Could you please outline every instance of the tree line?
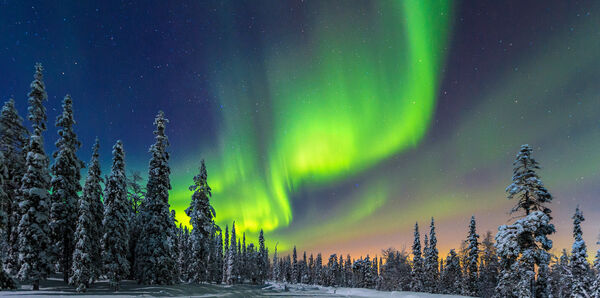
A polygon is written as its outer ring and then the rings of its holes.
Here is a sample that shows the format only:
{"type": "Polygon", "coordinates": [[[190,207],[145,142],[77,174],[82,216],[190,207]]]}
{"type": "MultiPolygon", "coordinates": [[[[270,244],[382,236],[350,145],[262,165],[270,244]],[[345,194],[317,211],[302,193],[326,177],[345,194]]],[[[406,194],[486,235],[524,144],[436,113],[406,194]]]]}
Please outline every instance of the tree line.
{"type": "Polygon", "coordinates": [[[169,204],[170,176],[168,141],[165,131],[168,120],[162,111],[154,119],[155,142],[150,148],[149,175],[144,187],[140,173],[126,174],[125,152],[121,140],[113,146],[111,172],[103,178],[99,160],[99,139],[95,142],[83,186],[81,172],[85,165],[76,155],[81,146],[74,129],[73,99],[67,94],[64,98],[61,112],[54,124],[59,128],[52,163],[43,149],[47,118],[44,102],[47,98],[41,64],[36,64],[34,77],[28,97],[28,114],[31,130],[25,127],[12,99],[5,103],[0,113],[0,220],[3,269],[0,273],[0,287],[6,289],[16,288],[15,279],[31,284],[35,291],[51,273],[61,273],[64,281],[82,292],[104,277],[113,289],[118,290],[122,280],[135,280],[141,284],[169,285],[176,283],[263,283],[268,280],[319,285],[370,288],[388,291],[411,291],[489,297],[600,297],[600,250],[591,265],[588,261],[587,248],[582,236],[583,212],[577,207],[573,216],[573,243],[570,253],[564,248],[559,256],[549,253],[554,245],[549,237],[555,232],[549,205],[553,198],[537,173],[540,164],[532,157],[533,148],[522,144],[513,164],[512,182],[506,189],[508,199],[517,201],[511,213],[516,215],[511,224],[500,226],[495,236],[488,231],[482,239],[477,232],[475,217],[471,217],[464,240],[458,249],[451,249],[446,257],[439,256],[434,218],[429,222],[429,231],[422,236],[417,222],[414,228],[414,240],[411,253],[390,248],[383,250],[381,256],[352,258],[348,255],[332,254],[325,260],[321,254],[299,257],[295,245],[291,254],[279,257],[276,246],[271,260],[262,230],[256,246],[236,234],[235,221],[223,231],[214,221],[216,214],[210,203],[211,189],[207,182],[207,172],[203,159],[189,189],[192,193],[190,205],[185,211],[189,217],[191,229],[177,222],[169,204]]]}
{"type": "Polygon", "coordinates": [[[44,104],[48,97],[43,79],[43,67],[38,62],[28,96],[28,119],[31,124],[31,131],[25,127],[12,98],[4,104],[0,113],[0,218],[3,269],[0,273],[0,288],[16,289],[14,278],[32,285],[33,290],[38,290],[41,282],[53,273],[61,273],[64,281],[82,292],[102,278],[108,279],[111,289],[118,290],[122,280],[136,280],[141,284],[169,285],[180,282],[197,282],[222,281],[229,284],[240,282],[263,283],[267,278],[269,260],[262,230],[258,240],[258,247],[251,243],[246,245],[245,233],[240,241],[236,236],[234,222],[230,238],[226,227],[224,248],[221,229],[214,223],[215,211],[210,204],[211,189],[208,185],[206,168],[203,160],[190,188],[193,193],[190,205],[185,211],[190,218],[191,231],[176,222],[174,210],[170,210],[169,199],[170,182],[169,143],[165,130],[168,120],[161,110],[154,119],[155,142],[150,148],[150,158],[147,183],[144,188],[139,172],[127,178],[124,145],[119,139],[112,149],[112,166],[109,174],[103,178],[99,160],[99,139],[95,142],[87,176],[81,186],[81,170],[86,166],[76,155],[81,146],[74,129],[73,99],[67,94],[62,103],[62,112],[56,119],[58,134],[52,165],[44,149],[44,132],[46,128],[47,116],[44,104]]]}
{"type": "Polygon", "coordinates": [[[573,243],[570,255],[565,248],[559,256],[550,253],[553,242],[547,237],[555,232],[555,227],[551,222],[551,211],[548,205],[553,198],[537,173],[540,164],[532,157],[532,148],[528,145],[522,145],[513,164],[512,182],[506,189],[509,198],[518,202],[510,212],[518,214],[512,224],[500,226],[495,238],[489,230],[481,241],[476,229],[476,217],[471,217],[466,236],[459,249],[451,249],[446,257],[440,257],[438,253],[434,218],[430,221],[429,232],[421,238],[418,223],[414,226],[414,240],[411,253],[390,248],[382,251],[382,256],[372,258],[368,256],[353,260],[350,255],[332,254],[325,261],[320,253],[307,259],[306,251],[299,260],[295,246],[291,256],[278,257],[275,249],[272,270],[272,279],[282,282],[313,284],[327,286],[354,287],[370,288],[388,291],[409,291],[487,297],[600,297],[600,249],[596,254],[593,264],[589,264],[586,245],[582,237],[581,223],[585,220],[582,211],[577,207],[573,216],[573,243]]]}

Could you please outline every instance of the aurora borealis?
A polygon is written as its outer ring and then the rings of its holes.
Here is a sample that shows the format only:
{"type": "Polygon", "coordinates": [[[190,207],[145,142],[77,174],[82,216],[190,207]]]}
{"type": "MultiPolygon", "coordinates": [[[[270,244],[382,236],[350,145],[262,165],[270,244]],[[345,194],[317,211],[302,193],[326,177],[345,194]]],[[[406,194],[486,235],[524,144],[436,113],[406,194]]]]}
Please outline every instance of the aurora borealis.
{"type": "MultiPolygon", "coordinates": [[[[555,0],[536,3],[409,1],[324,1],[136,2],[34,4],[0,2],[0,99],[15,98],[22,117],[25,113],[27,89],[36,60],[45,64],[50,125],[58,113],[61,99],[67,92],[73,96],[77,132],[84,146],[79,150],[80,159],[88,161],[95,136],[100,137],[103,173],[109,170],[111,147],[117,139],[123,139],[128,169],[147,174],[148,149],[153,140],[152,119],[160,108],[170,120],[167,131],[171,144],[172,185],[170,202],[180,222],[187,223],[184,211],[191,196],[188,187],[203,157],[206,161],[217,221],[222,226],[236,220],[236,227],[253,237],[260,227],[267,231],[267,239],[284,251],[297,244],[302,250],[376,255],[383,247],[409,247],[414,221],[426,226],[432,215],[437,219],[441,249],[456,247],[465,235],[470,214],[477,216],[480,234],[507,222],[510,203],[503,190],[509,184],[513,157],[522,143],[530,143],[543,168],[539,174],[555,197],[552,207],[559,232],[553,236],[557,249],[570,245],[570,218],[576,204],[581,205],[586,217],[583,234],[592,250],[600,229],[600,170],[600,62],[600,5],[592,3],[564,3],[555,0]]],[[[45,137],[47,152],[54,152],[55,128],[51,126],[45,137]]]]}

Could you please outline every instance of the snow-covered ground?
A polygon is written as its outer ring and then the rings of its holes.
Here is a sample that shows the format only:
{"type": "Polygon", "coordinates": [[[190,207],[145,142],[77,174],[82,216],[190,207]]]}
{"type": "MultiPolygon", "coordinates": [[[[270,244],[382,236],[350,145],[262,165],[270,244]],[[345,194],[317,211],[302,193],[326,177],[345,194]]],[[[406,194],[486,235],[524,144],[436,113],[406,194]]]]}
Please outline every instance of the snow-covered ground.
{"type": "MultiPolygon", "coordinates": [[[[209,284],[182,284],[170,286],[149,286],[139,285],[132,281],[124,281],[120,291],[116,292],[110,291],[106,281],[100,281],[91,288],[84,294],[76,295],[76,297],[131,297],[146,296],[181,297],[316,297],[400,297],[404,298],[431,297],[461,297],[457,296],[442,295],[408,292],[385,292],[368,289],[340,288],[326,287],[298,284],[293,285],[277,283],[270,283],[264,286],[246,285],[238,285],[232,286],[209,284]]],[[[72,297],[77,292],[71,287],[67,286],[58,278],[53,277],[41,284],[40,291],[31,291],[31,285],[21,286],[18,290],[0,292],[0,296],[5,297],[72,297]]]]}

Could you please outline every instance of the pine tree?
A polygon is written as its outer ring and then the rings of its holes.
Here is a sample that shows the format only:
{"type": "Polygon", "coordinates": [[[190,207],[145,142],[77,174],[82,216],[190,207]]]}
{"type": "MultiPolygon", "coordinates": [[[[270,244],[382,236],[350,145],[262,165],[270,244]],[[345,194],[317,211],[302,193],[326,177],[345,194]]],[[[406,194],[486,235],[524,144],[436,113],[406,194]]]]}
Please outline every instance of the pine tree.
{"type": "Polygon", "coordinates": [[[571,284],[571,292],[573,297],[585,297],[589,296],[591,283],[590,278],[590,266],[587,260],[587,248],[582,236],[583,233],[581,228],[581,224],[585,219],[581,211],[578,206],[573,217],[573,233],[574,241],[572,248],[570,263],[571,277],[572,275],[571,284]]]}
{"type": "Polygon", "coordinates": [[[540,167],[538,162],[531,157],[532,149],[529,145],[524,144],[519,151],[513,164],[513,172],[512,183],[505,189],[509,193],[508,198],[511,199],[516,196],[518,199],[518,203],[510,212],[516,212],[522,209],[527,216],[533,211],[541,211],[550,216],[551,210],[545,207],[545,203],[552,202],[552,197],[540,179],[536,172],[540,167]]]}
{"type": "MultiPolygon", "coordinates": [[[[211,189],[207,182],[207,173],[204,161],[202,160],[199,174],[194,177],[194,183],[189,189],[194,192],[189,206],[185,211],[190,218],[190,223],[193,227],[191,233],[190,239],[192,244],[192,255],[190,267],[190,279],[195,282],[200,282],[206,280],[206,260],[208,253],[208,247],[210,234],[214,224],[213,219],[215,212],[213,208],[210,204],[211,189]]],[[[231,236],[234,237],[233,231],[231,236]]]]}
{"type": "Polygon", "coordinates": [[[50,203],[49,192],[51,178],[48,170],[49,160],[45,153],[42,134],[46,127],[46,110],[42,102],[48,98],[43,81],[42,66],[38,62],[29,95],[28,119],[32,122],[33,130],[27,146],[26,171],[23,177],[20,192],[22,196],[20,200],[20,212],[22,216],[18,225],[18,238],[20,269],[17,276],[22,280],[28,280],[32,282],[34,290],[39,290],[39,282],[47,276],[52,270],[53,259],[51,249],[49,221],[50,213],[49,207],[50,203]]]}
{"type": "Polygon", "coordinates": [[[115,290],[119,290],[120,281],[128,276],[130,268],[127,256],[129,236],[128,231],[128,221],[127,216],[129,212],[127,200],[126,177],[123,145],[119,139],[113,148],[113,158],[111,171],[110,175],[107,179],[104,198],[104,215],[103,219],[104,233],[102,240],[103,250],[102,254],[104,263],[104,271],[108,277],[111,288],[115,290]]]}
{"type": "Polygon", "coordinates": [[[94,259],[96,251],[94,246],[100,243],[93,243],[93,229],[97,226],[93,219],[91,209],[92,197],[84,195],[79,198],[78,218],[74,238],[75,247],[74,251],[71,271],[72,275],[69,279],[69,284],[76,286],[77,292],[85,292],[94,280],[98,271],[94,259]]]}
{"type": "Polygon", "coordinates": [[[496,290],[497,295],[504,297],[528,297],[535,294],[536,285],[535,276],[535,267],[543,264],[542,254],[552,248],[552,242],[547,236],[555,232],[554,225],[550,223],[551,217],[551,211],[545,204],[551,202],[552,197],[543,184],[536,172],[540,165],[531,157],[532,148],[527,145],[523,145],[516,158],[513,171],[512,183],[507,187],[508,199],[518,196],[518,203],[510,212],[524,211],[525,217],[518,220],[512,225],[500,225],[496,240],[496,247],[501,258],[502,270],[496,290]]]}
{"type": "Polygon", "coordinates": [[[102,224],[104,208],[102,201],[102,188],[101,184],[103,180],[101,176],[101,171],[99,159],[99,141],[97,138],[93,147],[93,152],[83,189],[81,199],[89,203],[91,225],[88,231],[91,244],[91,256],[93,264],[92,268],[93,268],[92,276],[94,280],[98,279],[102,272],[102,257],[101,240],[103,236],[103,224],[102,224]]]}
{"type": "Polygon", "coordinates": [[[73,116],[73,102],[70,95],[66,95],[62,103],[63,113],[57,117],[56,126],[60,128],[58,131],[59,137],[55,144],[58,150],[53,153],[54,163],[51,168],[53,177],[51,181],[52,191],[51,199],[52,203],[51,208],[51,221],[50,225],[52,232],[51,237],[52,243],[56,244],[56,249],[60,263],[60,267],[63,273],[63,281],[68,282],[72,265],[74,246],[74,234],[78,220],[78,212],[77,210],[79,198],[78,192],[82,189],[80,184],[81,176],[80,171],[84,166],[83,162],[77,157],[76,152],[82,144],[78,140],[73,128],[76,123],[73,116]]]}
{"type": "Polygon", "coordinates": [[[169,209],[169,196],[168,192],[171,188],[170,179],[169,154],[166,149],[170,144],[164,130],[168,121],[164,116],[163,112],[159,111],[154,121],[156,141],[149,149],[152,155],[149,166],[148,180],[146,188],[146,198],[140,206],[140,215],[141,235],[136,247],[136,270],[139,283],[150,284],[168,285],[173,284],[175,280],[173,274],[176,262],[171,252],[173,248],[169,241],[172,237],[173,223],[169,209]]]}
{"type": "Polygon", "coordinates": [[[18,254],[19,250],[18,245],[18,234],[17,229],[21,216],[19,208],[19,191],[25,170],[26,152],[25,148],[28,142],[29,133],[22,123],[23,119],[19,115],[15,106],[15,100],[11,99],[5,102],[0,113],[0,149],[3,153],[6,167],[6,171],[2,186],[7,197],[2,207],[5,211],[8,217],[6,225],[4,229],[8,246],[7,256],[4,260],[7,269],[15,275],[18,270],[18,254]]]}
{"type": "Polygon", "coordinates": [[[468,243],[466,265],[466,282],[464,292],[465,295],[470,296],[478,296],[478,264],[479,248],[479,244],[478,240],[479,236],[476,232],[476,226],[475,217],[472,215],[469,226],[469,230],[467,240],[468,243]]]}
{"type": "Polygon", "coordinates": [[[415,223],[414,240],[412,248],[413,260],[413,268],[411,278],[411,290],[415,292],[423,291],[423,264],[421,250],[420,236],[418,228],[418,223],[415,223]]]}
{"type": "MultiPolygon", "coordinates": [[[[9,221],[9,217],[7,211],[11,206],[10,198],[8,194],[5,190],[8,183],[9,171],[8,167],[7,162],[2,151],[0,151],[0,231],[5,234],[9,221]]],[[[15,289],[16,286],[14,282],[7,272],[0,268],[0,289],[15,289]]]]}

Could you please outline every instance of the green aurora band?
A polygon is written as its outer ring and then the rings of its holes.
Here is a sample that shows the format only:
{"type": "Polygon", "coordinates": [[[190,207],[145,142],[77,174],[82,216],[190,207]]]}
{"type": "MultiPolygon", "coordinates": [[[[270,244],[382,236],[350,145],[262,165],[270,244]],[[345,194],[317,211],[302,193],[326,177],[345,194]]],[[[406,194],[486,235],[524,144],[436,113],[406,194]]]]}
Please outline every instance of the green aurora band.
{"type": "MultiPolygon", "coordinates": [[[[417,145],[427,132],[436,106],[436,98],[451,19],[452,4],[446,1],[372,1],[363,12],[333,5],[334,2],[311,2],[306,4],[322,13],[308,20],[315,25],[309,28],[301,41],[283,37],[277,42],[265,40],[261,56],[239,54],[244,50],[236,43],[237,35],[234,27],[224,20],[222,26],[229,37],[219,54],[227,56],[211,75],[212,91],[222,104],[218,144],[201,144],[202,150],[194,158],[205,157],[213,194],[212,203],[217,212],[217,223],[223,227],[235,220],[237,230],[254,233],[260,229],[271,231],[290,225],[293,218],[292,198],[303,188],[316,189],[328,183],[334,183],[360,173],[396,154],[417,145]]],[[[349,210],[336,216],[336,222],[367,216],[383,205],[388,197],[384,187],[377,185],[378,193],[375,200],[372,192],[360,193],[350,201],[370,206],[362,210],[349,210]]],[[[181,223],[187,224],[188,220],[183,211],[189,201],[190,193],[187,189],[191,175],[174,173],[171,201],[181,223]]],[[[193,166],[187,163],[178,167],[193,166]]]]}

